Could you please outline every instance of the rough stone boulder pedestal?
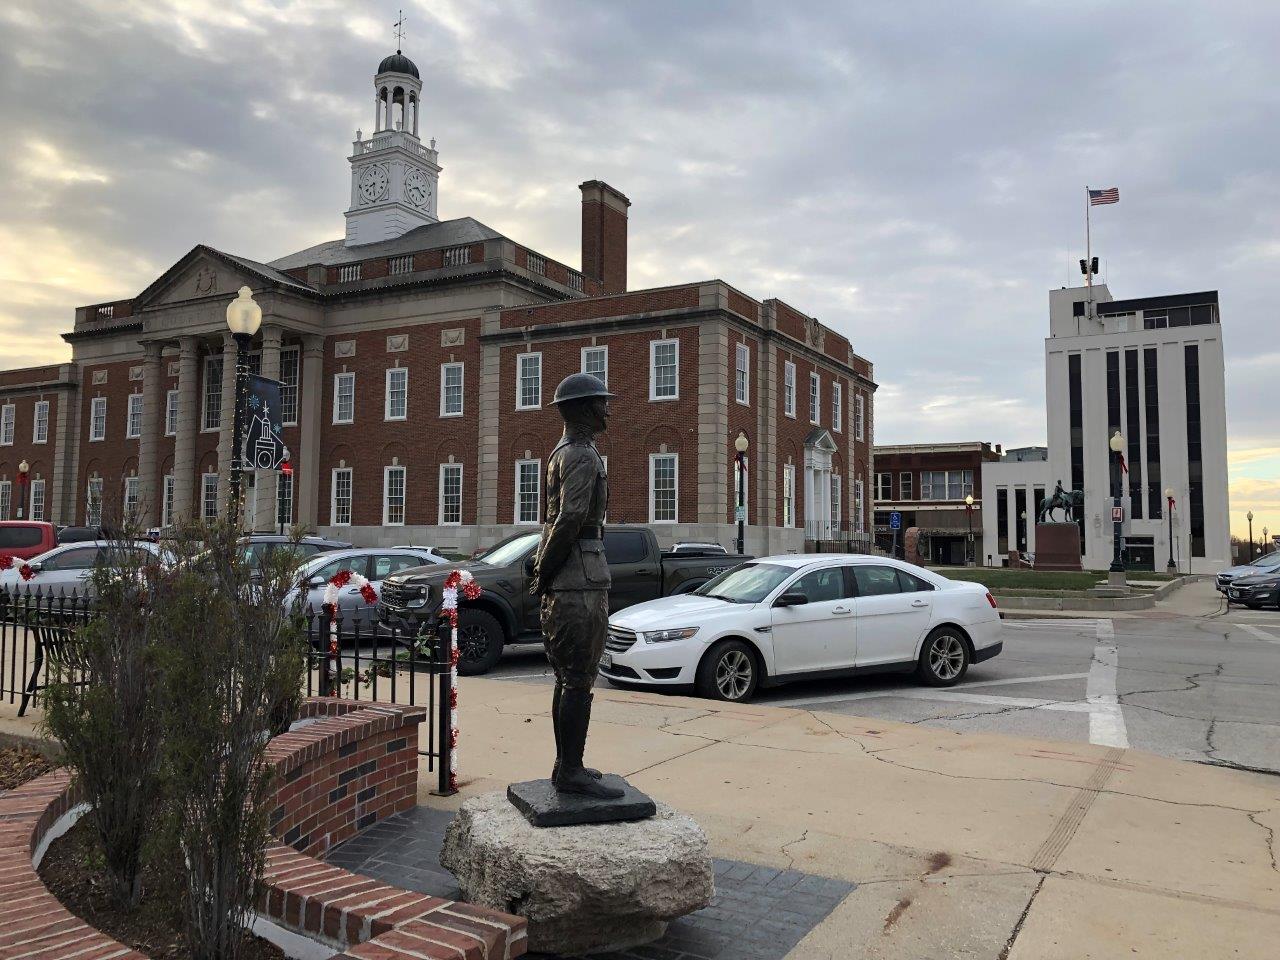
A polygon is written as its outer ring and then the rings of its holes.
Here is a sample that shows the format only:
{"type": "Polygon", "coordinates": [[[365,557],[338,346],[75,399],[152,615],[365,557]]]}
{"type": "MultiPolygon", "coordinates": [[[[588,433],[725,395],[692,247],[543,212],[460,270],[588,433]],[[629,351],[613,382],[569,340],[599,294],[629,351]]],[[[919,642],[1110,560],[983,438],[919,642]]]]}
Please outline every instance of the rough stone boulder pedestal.
{"type": "Polygon", "coordinates": [[[447,830],[439,862],[455,875],[467,901],[527,917],[530,951],[571,955],[631,947],[661,937],[668,921],[707,906],[714,895],[713,872],[706,836],[695,820],[658,802],[655,815],[642,821],[541,828],[533,827],[501,791],[466,800],[447,830]]]}

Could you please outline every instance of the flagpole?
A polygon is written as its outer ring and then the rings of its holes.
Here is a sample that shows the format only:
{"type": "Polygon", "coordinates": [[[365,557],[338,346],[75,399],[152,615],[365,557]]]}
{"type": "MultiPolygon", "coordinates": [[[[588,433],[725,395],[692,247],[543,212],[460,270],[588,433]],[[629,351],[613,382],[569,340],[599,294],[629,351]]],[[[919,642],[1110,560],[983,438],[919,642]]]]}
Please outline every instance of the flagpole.
{"type": "Polygon", "coordinates": [[[1093,319],[1092,281],[1091,234],[1089,189],[1086,184],[1086,249],[1085,270],[1087,291],[1087,314],[1089,319],[1093,319]]]}

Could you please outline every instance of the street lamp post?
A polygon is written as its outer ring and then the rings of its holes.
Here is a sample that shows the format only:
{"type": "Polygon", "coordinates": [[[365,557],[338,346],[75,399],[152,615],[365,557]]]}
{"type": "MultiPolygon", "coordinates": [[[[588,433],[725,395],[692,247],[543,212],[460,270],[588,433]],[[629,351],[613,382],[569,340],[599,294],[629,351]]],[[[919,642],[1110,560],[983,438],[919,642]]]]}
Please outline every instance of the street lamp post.
{"type": "Polygon", "coordinates": [[[27,460],[23,459],[19,464],[17,470],[18,500],[16,514],[16,519],[21,520],[25,518],[24,509],[26,502],[26,489],[27,489],[30,466],[27,460]]]}
{"type": "Polygon", "coordinates": [[[233,430],[230,469],[230,493],[229,518],[234,525],[240,523],[243,468],[242,452],[244,424],[243,419],[243,408],[248,379],[248,348],[261,323],[262,310],[253,298],[252,292],[248,286],[242,286],[238,292],[237,298],[228,305],[226,313],[227,324],[236,343],[235,395],[233,415],[233,430]]]}
{"type": "Polygon", "coordinates": [[[737,527],[737,552],[740,556],[745,554],[745,518],[746,514],[745,505],[745,463],[749,442],[745,432],[740,431],[734,443],[736,453],[735,458],[738,482],[736,517],[737,527]]]}
{"type": "Polygon", "coordinates": [[[1121,459],[1125,441],[1118,428],[1109,441],[1112,465],[1113,509],[1113,557],[1109,570],[1109,581],[1115,586],[1125,586],[1125,570],[1122,554],[1122,532],[1123,528],[1121,490],[1121,459]]]}
{"type": "Polygon", "coordinates": [[[1264,545],[1269,545],[1269,539],[1268,541],[1269,533],[1268,529],[1264,526],[1262,530],[1262,541],[1264,545]]]}
{"type": "Polygon", "coordinates": [[[1167,573],[1177,573],[1177,567],[1174,559],[1173,548],[1173,512],[1175,503],[1173,490],[1170,486],[1164,492],[1167,504],[1168,520],[1168,530],[1169,554],[1167,568],[1167,573]]]}
{"type": "Polygon", "coordinates": [[[1246,515],[1248,523],[1249,546],[1248,555],[1248,562],[1252,562],[1254,558],[1254,543],[1252,533],[1252,528],[1253,514],[1250,510],[1246,515]]]}
{"type": "Polygon", "coordinates": [[[974,566],[973,552],[973,538],[972,515],[974,499],[971,493],[965,497],[966,512],[968,523],[968,536],[966,544],[965,561],[967,566],[974,566]]]}

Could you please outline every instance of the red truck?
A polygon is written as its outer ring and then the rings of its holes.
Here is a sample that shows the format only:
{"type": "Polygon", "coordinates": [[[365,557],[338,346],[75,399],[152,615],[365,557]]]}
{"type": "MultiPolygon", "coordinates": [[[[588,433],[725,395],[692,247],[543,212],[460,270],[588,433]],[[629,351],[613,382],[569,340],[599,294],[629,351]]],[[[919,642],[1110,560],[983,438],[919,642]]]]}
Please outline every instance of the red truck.
{"type": "Polygon", "coordinates": [[[7,556],[25,561],[51,550],[58,545],[55,527],[51,523],[34,521],[0,521],[0,556],[7,556]]]}

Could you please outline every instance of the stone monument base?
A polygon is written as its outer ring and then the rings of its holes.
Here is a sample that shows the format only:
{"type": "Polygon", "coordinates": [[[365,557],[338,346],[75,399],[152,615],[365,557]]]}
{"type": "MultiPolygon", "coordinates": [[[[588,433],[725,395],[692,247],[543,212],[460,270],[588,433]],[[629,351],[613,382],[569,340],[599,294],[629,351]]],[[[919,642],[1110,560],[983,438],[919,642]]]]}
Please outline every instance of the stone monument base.
{"type": "Polygon", "coordinates": [[[708,906],[714,894],[713,871],[706,836],[695,820],[659,803],[652,817],[638,821],[544,828],[534,827],[503,793],[495,792],[465,801],[446,832],[439,862],[455,875],[467,901],[527,917],[530,951],[570,956],[624,949],[661,937],[668,921],[708,906]]]}
{"type": "Polygon", "coordinates": [[[616,774],[606,774],[601,781],[603,785],[622,790],[623,796],[616,799],[601,799],[580,795],[557,792],[550,779],[527,781],[508,785],[507,798],[534,827],[556,827],[639,820],[653,816],[656,811],[655,803],[645,794],[616,774]]]}
{"type": "Polygon", "coordinates": [[[1036,540],[1034,558],[1034,569],[1049,571],[1081,571],[1080,532],[1077,524],[1069,522],[1061,523],[1037,523],[1035,529],[1036,540]]]}

